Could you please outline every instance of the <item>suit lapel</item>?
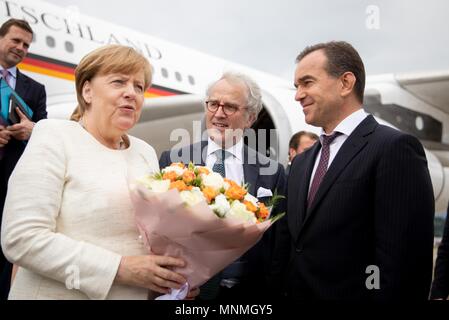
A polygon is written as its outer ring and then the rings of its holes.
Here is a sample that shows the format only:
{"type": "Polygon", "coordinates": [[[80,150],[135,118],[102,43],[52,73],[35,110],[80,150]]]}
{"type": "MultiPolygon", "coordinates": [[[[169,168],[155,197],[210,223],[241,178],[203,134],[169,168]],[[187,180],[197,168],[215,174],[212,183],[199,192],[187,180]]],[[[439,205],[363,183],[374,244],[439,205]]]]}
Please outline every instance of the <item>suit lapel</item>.
{"type": "Polygon", "coordinates": [[[192,162],[196,165],[205,166],[206,155],[207,149],[207,141],[202,141],[192,145],[192,148],[190,157],[192,162]]]}
{"type": "Polygon", "coordinates": [[[259,173],[259,162],[257,158],[257,153],[253,150],[244,145],[243,150],[243,170],[245,183],[249,184],[248,192],[252,195],[256,197],[256,189],[257,181],[259,173]]]}
{"type": "Polygon", "coordinates": [[[15,91],[21,98],[25,100],[26,93],[28,92],[29,81],[28,80],[19,70],[18,68],[17,70],[17,77],[16,82],[15,91]]]}
{"type": "MultiPolygon", "coordinates": [[[[295,234],[298,235],[301,226],[305,219],[307,210],[307,201],[308,191],[310,183],[312,173],[317,155],[321,147],[320,143],[316,143],[312,148],[307,156],[303,159],[300,160],[303,161],[304,173],[305,180],[301,181],[294,181],[296,180],[300,180],[299,178],[294,180],[289,181],[289,183],[295,183],[299,186],[298,191],[297,198],[297,209],[295,214],[290,216],[295,219],[294,224],[296,227],[295,234]]],[[[296,175],[292,177],[293,179],[299,175],[296,175]]]]}
{"type": "Polygon", "coordinates": [[[321,183],[311,207],[307,211],[306,217],[302,227],[304,228],[307,222],[313,214],[319,204],[323,199],[336,180],[351,161],[365,146],[368,142],[368,137],[374,130],[378,124],[372,116],[370,115],[359,124],[359,125],[343,144],[335,157],[321,183]]]}

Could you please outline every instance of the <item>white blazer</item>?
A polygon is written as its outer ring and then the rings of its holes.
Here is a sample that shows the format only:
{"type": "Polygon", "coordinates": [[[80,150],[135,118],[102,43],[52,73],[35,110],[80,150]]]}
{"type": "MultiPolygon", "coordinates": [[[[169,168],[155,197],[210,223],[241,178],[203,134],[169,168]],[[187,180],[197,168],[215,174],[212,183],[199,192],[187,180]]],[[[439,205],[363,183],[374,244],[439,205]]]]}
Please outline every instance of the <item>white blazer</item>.
{"type": "Polygon", "coordinates": [[[35,125],[31,138],[9,181],[8,192],[5,203],[1,235],[2,248],[7,259],[20,267],[11,288],[9,299],[147,299],[149,290],[113,284],[122,255],[141,255],[147,253],[139,239],[134,219],[134,212],[128,189],[129,183],[145,173],[159,169],[158,162],[154,149],[142,140],[130,136],[130,146],[125,150],[112,150],[102,145],[76,122],[61,120],[42,120],[35,125]]]}

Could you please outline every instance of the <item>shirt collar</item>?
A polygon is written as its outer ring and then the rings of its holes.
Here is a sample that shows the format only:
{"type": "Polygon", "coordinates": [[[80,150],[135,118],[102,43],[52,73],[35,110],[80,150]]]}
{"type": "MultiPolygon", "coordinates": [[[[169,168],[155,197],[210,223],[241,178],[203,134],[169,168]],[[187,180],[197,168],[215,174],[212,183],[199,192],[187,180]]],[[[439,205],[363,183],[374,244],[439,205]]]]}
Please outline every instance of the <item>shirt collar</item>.
{"type": "MultiPolygon", "coordinates": [[[[7,69],[9,71],[10,75],[12,75],[16,80],[17,76],[17,67],[15,66],[12,67],[7,69]]],[[[0,66],[0,70],[4,70],[4,68],[0,66]]]]}
{"type": "MultiPolygon", "coordinates": [[[[243,139],[240,139],[236,144],[225,150],[226,151],[232,154],[237,160],[242,161],[243,157],[243,139]]],[[[208,139],[207,156],[208,156],[212,154],[217,150],[222,149],[219,145],[214,142],[209,136],[208,139]]]]}
{"type": "MultiPolygon", "coordinates": [[[[361,108],[348,116],[342,121],[336,127],[333,132],[339,132],[346,136],[349,136],[361,122],[365,119],[368,114],[361,108]]],[[[321,129],[320,138],[321,144],[322,142],[322,136],[324,135],[328,135],[323,131],[325,130],[321,129]]]]}

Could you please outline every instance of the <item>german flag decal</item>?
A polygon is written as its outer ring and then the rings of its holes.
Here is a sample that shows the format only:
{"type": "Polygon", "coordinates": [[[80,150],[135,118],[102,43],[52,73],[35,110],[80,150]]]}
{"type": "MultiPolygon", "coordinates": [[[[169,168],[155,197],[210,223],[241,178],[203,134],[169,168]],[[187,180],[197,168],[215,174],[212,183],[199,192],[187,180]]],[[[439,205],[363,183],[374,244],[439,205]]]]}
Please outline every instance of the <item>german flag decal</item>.
{"type": "MultiPolygon", "coordinates": [[[[71,81],[75,81],[75,71],[76,65],[50,58],[34,54],[29,53],[25,59],[18,66],[20,69],[39,74],[71,81]]],[[[176,90],[156,85],[152,85],[145,93],[146,98],[186,94],[186,92],[176,90]]]]}

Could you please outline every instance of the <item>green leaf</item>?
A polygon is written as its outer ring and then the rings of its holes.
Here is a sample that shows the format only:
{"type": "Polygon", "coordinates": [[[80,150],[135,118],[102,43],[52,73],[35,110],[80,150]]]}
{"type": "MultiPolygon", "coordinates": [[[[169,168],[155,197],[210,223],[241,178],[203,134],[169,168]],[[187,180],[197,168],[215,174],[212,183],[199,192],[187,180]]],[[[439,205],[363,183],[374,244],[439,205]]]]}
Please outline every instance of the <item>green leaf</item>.
{"type": "Polygon", "coordinates": [[[276,188],[273,195],[267,203],[266,205],[267,207],[271,207],[273,208],[278,204],[281,199],[285,199],[285,196],[281,195],[280,196],[277,192],[277,190],[276,188]]]}
{"type": "Polygon", "coordinates": [[[286,213],[284,212],[282,213],[280,213],[273,217],[270,217],[269,220],[271,220],[272,224],[284,217],[286,213]]]}
{"type": "Polygon", "coordinates": [[[199,177],[198,177],[192,181],[191,184],[192,186],[196,187],[201,188],[202,182],[201,178],[199,177]]]}
{"type": "Polygon", "coordinates": [[[163,180],[163,176],[161,172],[157,172],[159,173],[154,174],[154,179],[157,180],[163,180]]]}

